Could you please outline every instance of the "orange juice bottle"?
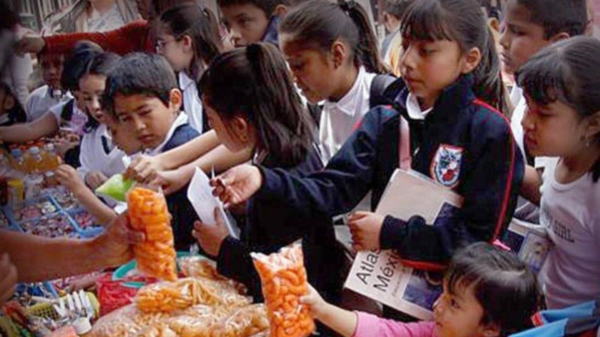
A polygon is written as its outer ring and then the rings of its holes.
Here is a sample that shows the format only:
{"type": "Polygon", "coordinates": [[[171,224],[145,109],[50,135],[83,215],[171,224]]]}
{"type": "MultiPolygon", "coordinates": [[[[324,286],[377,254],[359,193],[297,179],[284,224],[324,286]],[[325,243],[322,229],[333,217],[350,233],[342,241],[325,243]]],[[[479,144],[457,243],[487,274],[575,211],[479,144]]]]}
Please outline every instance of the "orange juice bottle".
{"type": "Polygon", "coordinates": [[[44,170],[47,171],[55,171],[61,163],[61,160],[55,149],[54,144],[50,143],[44,147],[45,151],[44,156],[44,170]]]}

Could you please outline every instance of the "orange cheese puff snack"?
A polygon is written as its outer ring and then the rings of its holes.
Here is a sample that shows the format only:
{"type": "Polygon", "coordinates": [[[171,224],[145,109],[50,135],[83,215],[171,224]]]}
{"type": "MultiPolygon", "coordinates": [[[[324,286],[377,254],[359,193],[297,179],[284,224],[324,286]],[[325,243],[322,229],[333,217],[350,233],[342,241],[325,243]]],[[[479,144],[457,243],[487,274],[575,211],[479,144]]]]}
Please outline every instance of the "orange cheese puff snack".
{"type": "Polygon", "coordinates": [[[254,264],[260,276],[270,325],[270,337],[305,337],[313,333],[315,327],[313,318],[309,314],[308,308],[299,303],[299,298],[307,294],[308,290],[306,271],[304,266],[302,248],[296,244],[290,247],[284,247],[277,253],[268,255],[252,253],[254,264]]]}
{"type": "Polygon", "coordinates": [[[166,312],[168,313],[178,309],[186,309],[194,304],[194,299],[191,293],[184,288],[179,287],[174,283],[156,283],[154,284],[148,285],[140,289],[135,298],[135,303],[138,309],[143,312],[166,312]]]}
{"type": "Polygon", "coordinates": [[[131,226],[137,231],[143,232],[147,239],[133,248],[138,270],[149,276],[168,281],[173,281],[177,279],[176,268],[176,253],[174,247],[174,241],[172,229],[170,222],[170,217],[164,196],[160,193],[141,187],[135,187],[127,194],[128,210],[131,226]]]}

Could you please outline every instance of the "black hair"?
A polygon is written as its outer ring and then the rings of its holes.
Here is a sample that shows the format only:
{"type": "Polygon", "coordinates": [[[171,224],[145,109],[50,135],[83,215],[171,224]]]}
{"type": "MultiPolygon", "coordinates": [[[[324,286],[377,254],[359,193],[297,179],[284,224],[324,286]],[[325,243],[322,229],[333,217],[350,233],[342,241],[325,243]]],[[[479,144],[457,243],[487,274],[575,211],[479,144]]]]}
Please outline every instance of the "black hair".
{"type": "Polygon", "coordinates": [[[501,0],[479,0],[480,6],[480,7],[485,8],[487,17],[489,18],[493,18],[498,20],[502,20],[502,5],[501,0]]]}
{"type": "Polygon", "coordinates": [[[508,112],[505,99],[504,87],[501,75],[500,62],[496,49],[495,42],[478,2],[474,0],[418,0],[411,4],[402,20],[400,30],[405,41],[418,40],[435,41],[439,40],[456,41],[459,45],[461,52],[465,53],[475,47],[481,51],[481,60],[473,72],[475,82],[472,88],[475,95],[505,114],[508,112]]]}
{"type": "Polygon", "coordinates": [[[453,257],[445,278],[447,289],[450,294],[455,294],[458,288],[465,289],[472,289],[474,295],[483,309],[483,316],[481,324],[495,324],[500,330],[500,336],[507,336],[533,327],[530,317],[538,311],[540,299],[535,274],[512,252],[502,250],[488,243],[480,242],[466,247],[456,253],[453,257]]]}
{"type": "Polygon", "coordinates": [[[13,99],[13,106],[8,112],[9,122],[10,124],[21,123],[25,123],[27,120],[27,115],[23,107],[11,88],[6,82],[0,81],[0,91],[4,92],[5,100],[8,95],[13,99]]]}
{"type": "Polygon", "coordinates": [[[267,18],[270,18],[278,5],[283,5],[288,6],[292,5],[291,0],[217,0],[218,6],[222,8],[231,6],[236,5],[241,5],[250,4],[255,6],[261,9],[265,14],[267,18]]]}
{"type": "Polygon", "coordinates": [[[279,27],[280,33],[290,34],[292,41],[304,47],[318,50],[322,52],[329,52],[334,42],[339,39],[349,45],[355,65],[365,67],[368,72],[379,73],[386,73],[387,69],[380,58],[378,50],[378,43],[365,11],[361,6],[353,0],[341,0],[337,3],[333,3],[326,0],[310,0],[298,6],[284,17],[279,27]]]}
{"type": "Polygon", "coordinates": [[[139,94],[149,97],[156,97],[167,107],[170,103],[170,93],[172,89],[178,89],[178,84],[175,74],[167,61],[162,57],[156,54],[142,53],[130,53],[121,60],[108,76],[105,90],[102,101],[104,111],[110,115],[116,117],[114,110],[114,99],[117,94],[128,96],[139,94]]]}
{"type": "Polygon", "coordinates": [[[382,9],[383,11],[388,13],[399,19],[401,19],[408,7],[412,1],[413,0],[384,0],[383,3],[382,9]]]}
{"type": "MultiPolygon", "coordinates": [[[[518,85],[523,88],[524,94],[534,103],[544,106],[557,101],[562,102],[577,112],[582,118],[594,115],[600,112],[600,41],[590,37],[579,36],[558,42],[543,49],[527,61],[518,71],[516,76],[518,85]]],[[[597,182],[600,177],[600,159],[592,166],[593,181],[597,182]]],[[[595,144],[600,144],[600,133],[596,140],[595,144]]]]}
{"type": "Polygon", "coordinates": [[[266,150],[272,160],[282,167],[293,167],[304,161],[313,144],[313,124],[294,86],[285,61],[276,47],[267,43],[258,43],[227,52],[216,58],[210,68],[206,71],[198,85],[201,89],[203,102],[214,110],[225,120],[241,115],[247,119],[256,129],[258,142],[257,150],[266,150]]]}
{"type": "Polygon", "coordinates": [[[516,4],[523,6],[529,11],[531,22],[543,27],[545,39],[549,39],[555,35],[563,32],[568,33],[571,37],[583,34],[587,26],[588,18],[587,11],[586,0],[562,0],[558,1],[538,0],[515,0],[516,4]]]}
{"type": "Polygon", "coordinates": [[[103,53],[103,51],[101,47],[94,43],[89,41],[78,41],[73,50],[64,63],[63,70],[61,77],[61,85],[63,89],[71,91],[78,90],[79,84],[78,82],[89,63],[93,58],[103,53]]]}
{"type": "MultiPolygon", "coordinates": [[[[115,54],[106,52],[104,53],[100,53],[92,56],[83,69],[80,78],[82,78],[88,75],[99,75],[107,77],[110,73],[116,66],[121,58],[121,57],[115,54]]],[[[99,122],[92,118],[87,111],[85,112],[88,113],[88,120],[84,127],[84,131],[87,133],[91,132],[99,126],[99,122]]]]}
{"type": "Polygon", "coordinates": [[[169,34],[174,36],[176,40],[180,40],[183,36],[187,35],[191,37],[194,51],[194,55],[193,64],[190,68],[193,77],[198,80],[201,74],[202,68],[202,62],[207,65],[220,53],[219,45],[220,41],[217,21],[213,13],[209,10],[205,8],[201,8],[197,5],[192,3],[183,3],[165,10],[160,16],[160,26],[166,29],[169,34]]]}

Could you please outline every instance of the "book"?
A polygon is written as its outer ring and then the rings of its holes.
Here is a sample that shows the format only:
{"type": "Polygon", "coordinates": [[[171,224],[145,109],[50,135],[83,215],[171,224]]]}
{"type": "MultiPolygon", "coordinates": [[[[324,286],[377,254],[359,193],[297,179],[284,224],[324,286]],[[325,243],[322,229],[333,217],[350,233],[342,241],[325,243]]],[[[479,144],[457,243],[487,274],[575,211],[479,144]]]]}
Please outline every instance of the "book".
{"type": "Polygon", "coordinates": [[[552,244],[547,234],[544,226],[538,224],[534,224],[526,222],[513,218],[502,241],[513,251],[518,254],[518,256],[534,273],[539,273],[543,267],[552,246],[552,244]]]}
{"type": "MultiPolygon", "coordinates": [[[[443,274],[413,269],[402,264],[399,255],[394,250],[358,251],[345,284],[346,288],[400,311],[422,320],[431,320],[433,316],[433,304],[442,292],[442,284],[443,274]]],[[[407,221],[413,216],[418,215],[424,218],[427,224],[438,226],[453,218],[462,205],[463,200],[461,196],[449,189],[414,171],[406,171],[397,169],[392,176],[383,194],[376,211],[377,214],[388,215],[407,221]]]]}

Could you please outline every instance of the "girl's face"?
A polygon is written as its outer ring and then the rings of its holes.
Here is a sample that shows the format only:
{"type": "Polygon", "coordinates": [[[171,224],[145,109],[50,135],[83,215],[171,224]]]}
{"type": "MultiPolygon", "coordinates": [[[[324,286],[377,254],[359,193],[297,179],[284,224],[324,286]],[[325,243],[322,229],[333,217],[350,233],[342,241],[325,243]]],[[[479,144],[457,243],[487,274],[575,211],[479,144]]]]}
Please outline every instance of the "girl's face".
{"type": "MultiPolygon", "coordinates": [[[[558,100],[545,106],[537,104],[531,100],[526,96],[528,108],[522,121],[522,125],[525,133],[525,142],[527,148],[533,156],[571,157],[581,152],[585,146],[585,142],[586,136],[589,136],[589,118],[582,118],[577,112],[567,105],[558,100]]],[[[596,134],[591,136],[595,138],[596,134]]]]}
{"type": "Polygon", "coordinates": [[[63,70],[63,66],[64,56],[61,54],[42,54],[39,59],[41,70],[42,68],[42,74],[44,81],[52,90],[61,89],[61,85],[60,81],[63,70]]]}
{"type": "Polygon", "coordinates": [[[263,9],[253,4],[249,3],[243,4],[232,4],[228,6],[221,6],[220,9],[222,13],[224,21],[229,30],[231,41],[236,48],[246,46],[252,43],[260,42],[265,34],[269,24],[269,18],[263,9]]]}
{"type": "Polygon", "coordinates": [[[473,49],[468,53],[462,53],[457,42],[444,40],[433,41],[421,40],[412,40],[407,37],[402,41],[403,52],[400,65],[403,78],[411,93],[417,97],[423,109],[424,108],[431,108],[444,89],[456,81],[460,76],[473,70],[479,62],[479,58],[473,58],[472,53],[476,53],[477,49],[473,49]]]}
{"type": "Polygon", "coordinates": [[[181,39],[176,39],[174,35],[168,34],[163,30],[158,35],[156,45],[156,52],[167,60],[175,72],[179,72],[188,68],[192,62],[194,54],[191,37],[185,34],[181,39]]]}
{"type": "Polygon", "coordinates": [[[435,335],[441,337],[491,337],[499,335],[493,327],[484,326],[481,322],[484,315],[484,310],[473,293],[472,287],[456,286],[454,295],[450,293],[444,281],[444,291],[434,304],[434,319],[436,324],[435,328],[436,332],[435,335]]]}
{"type": "Polygon", "coordinates": [[[294,79],[302,94],[309,102],[315,104],[334,95],[340,71],[344,67],[336,67],[334,58],[330,53],[326,53],[313,49],[306,49],[294,42],[289,34],[279,34],[279,40],[281,49],[290,68],[294,79]]]}
{"type": "Polygon", "coordinates": [[[88,74],[80,79],[79,84],[80,91],[85,105],[85,109],[89,115],[97,121],[102,123],[103,115],[101,108],[100,99],[104,91],[105,87],[106,76],[88,74]]]}
{"type": "Polygon", "coordinates": [[[205,104],[206,112],[210,126],[214,129],[220,141],[232,152],[237,152],[249,147],[254,146],[254,138],[251,133],[252,131],[247,122],[242,117],[235,117],[230,120],[223,120],[220,116],[213,108],[205,104]]]}

